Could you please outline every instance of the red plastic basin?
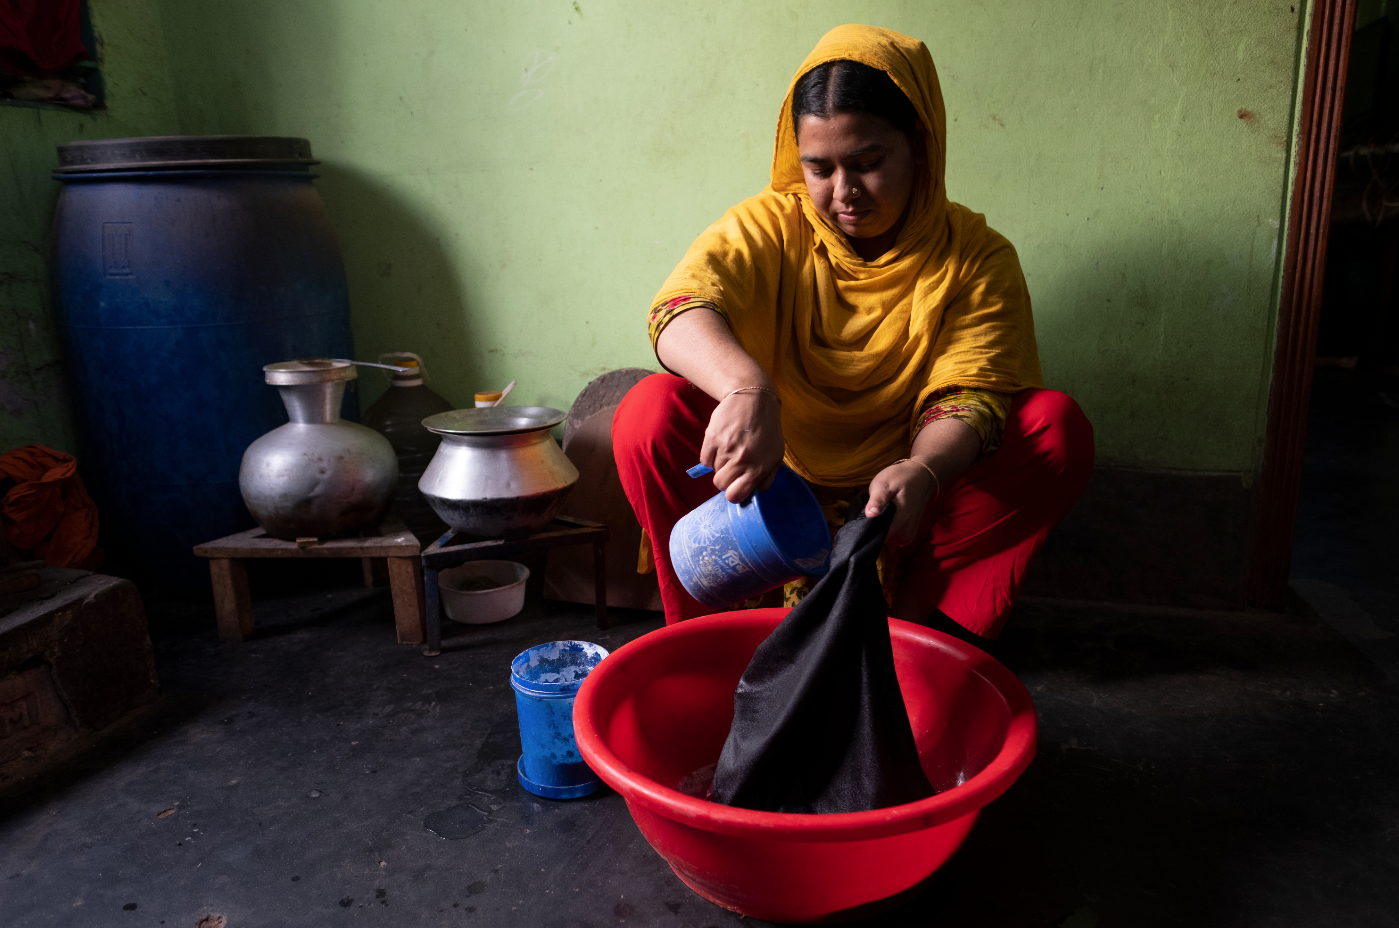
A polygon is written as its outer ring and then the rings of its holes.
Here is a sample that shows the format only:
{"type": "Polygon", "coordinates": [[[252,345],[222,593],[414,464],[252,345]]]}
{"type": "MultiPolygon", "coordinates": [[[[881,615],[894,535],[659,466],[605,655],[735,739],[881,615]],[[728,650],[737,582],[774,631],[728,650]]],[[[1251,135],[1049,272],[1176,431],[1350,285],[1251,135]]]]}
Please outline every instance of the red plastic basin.
{"type": "Polygon", "coordinates": [[[981,808],[1002,794],[1026,768],[1033,757],[1037,727],[1034,706],[1026,689],[1005,667],[984,652],[953,637],[892,618],[890,624],[896,668],[924,770],[940,794],[913,803],[867,812],[821,815],[761,812],[721,805],[686,796],[673,788],[685,775],[717,760],[732,722],[734,689],[757,647],[787,613],[786,609],[762,609],[700,618],[660,629],[621,647],[589,674],[575,700],[574,723],[578,747],[591,768],[623,797],[642,834],[687,886],[716,904],[752,917],[793,924],[834,921],[865,915],[921,883],[955,851],[972,827],[981,808]]]}

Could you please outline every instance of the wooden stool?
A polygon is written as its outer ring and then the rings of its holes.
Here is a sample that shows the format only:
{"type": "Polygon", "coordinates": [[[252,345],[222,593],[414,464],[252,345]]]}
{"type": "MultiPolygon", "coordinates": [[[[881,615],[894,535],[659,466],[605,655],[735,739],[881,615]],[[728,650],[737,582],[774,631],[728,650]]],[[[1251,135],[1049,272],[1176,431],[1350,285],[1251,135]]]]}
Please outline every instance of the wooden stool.
{"type": "Polygon", "coordinates": [[[421,556],[426,582],[427,643],[423,653],[430,657],[440,654],[442,609],[440,600],[438,574],[440,570],[482,559],[507,559],[513,556],[567,545],[592,544],[594,552],[595,609],[597,628],[607,629],[606,604],[606,565],[605,546],[609,535],[607,526],[578,518],[558,516],[551,523],[527,534],[513,535],[498,539],[481,539],[450,531],[424,549],[421,556]]]}
{"type": "Polygon", "coordinates": [[[423,576],[418,538],[397,519],[392,517],[379,527],[379,535],[321,540],[312,538],[289,541],[268,537],[260,527],[196,546],[193,554],[210,559],[219,639],[226,641],[246,641],[255,629],[244,558],[359,558],[363,560],[366,585],[376,585],[377,565],[386,561],[388,578],[393,602],[398,643],[421,644],[426,634],[423,576]]]}

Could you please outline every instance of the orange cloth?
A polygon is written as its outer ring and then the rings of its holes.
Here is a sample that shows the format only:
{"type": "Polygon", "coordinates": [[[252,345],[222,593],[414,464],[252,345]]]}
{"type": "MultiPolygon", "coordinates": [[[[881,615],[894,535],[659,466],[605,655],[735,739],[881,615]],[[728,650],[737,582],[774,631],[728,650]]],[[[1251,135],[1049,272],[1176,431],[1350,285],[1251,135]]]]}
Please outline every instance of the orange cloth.
{"type": "Polygon", "coordinates": [[[97,547],[99,521],[97,508],[87,493],[72,456],[40,445],[28,445],[0,455],[0,478],[9,478],[15,482],[0,506],[6,540],[16,548],[33,551],[34,555],[50,566],[95,569],[102,563],[102,550],[97,547]]]}
{"type": "Polygon", "coordinates": [[[680,296],[709,302],[723,314],[740,345],[767,371],[781,396],[787,463],[811,483],[840,487],[866,484],[883,468],[905,456],[930,396],[950,386],[1008,394],[1043,386],[1028,293],[1016,253],[1008,241],[986,225],[984,217],[948,200],[944,182],[946,119],[935,67],[924,42],[887,30],[847,24],[829,32],[802,65],[791,85],[815,65],[846,58],[886,71],[913,104],[925,128],[928,171],[914,190],[908,218],[892,249],[872,262],[860,259],[842,232],[812,205],[805,186],[791,116],[791,86],[779,116],[770,186],[732,209],[698,238],[652,302],[652,313],[680,296]]]}

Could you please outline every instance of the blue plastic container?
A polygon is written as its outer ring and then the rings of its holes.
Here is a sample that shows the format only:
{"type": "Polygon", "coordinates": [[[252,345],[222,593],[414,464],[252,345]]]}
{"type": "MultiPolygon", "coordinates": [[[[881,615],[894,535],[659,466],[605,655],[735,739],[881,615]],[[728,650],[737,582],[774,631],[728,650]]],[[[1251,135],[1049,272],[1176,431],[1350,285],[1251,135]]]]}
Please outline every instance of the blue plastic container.
{"type": "MultiPolygon", "coordinates": [[[[254,526],[237,487],[242,453],[254,439],[287,421],[277,390],[264,384],[260,368],[269,362],[302,357],[353,357],[345,272],[329,214],[314,186],[309,142],[292,138],[178,137],[77,142],[59,146],[61,191],[54,219],[51,249],[54,285],[78,425],[80,468],[99,505],[108,554],[142,577],[180,588],[208,586],[208,566],[190,552],[193,545],[254,526]]],[[[358,418],[353,396],[342,414],[358,418]]]]}
{"type": "Polygon", "coordinates": [[[577,798],[594,792],[601,782],[583,760],[576,745],[572,718],[574,698],[585,676],[610,653],[599,645],[584,641],[566,640],[537,645],[521,653],[512,661],[510,682],[515,694],[523,753],[517,765],[517,774],[520,785],[532,793],[551,799],[577,798]]]}
{"type": "Polygon", "coordinates": [[[740,504],[728,502],[722,491],[680,519],[672,531],[669,548],[672,564],[681,583],[696,600],[718,609],[751,598],[802,576],[819,577],[827,573],[831,548],[829,530],[817,501],[803,480],[791,468],[780,466],[771,487],[740,504]]]}

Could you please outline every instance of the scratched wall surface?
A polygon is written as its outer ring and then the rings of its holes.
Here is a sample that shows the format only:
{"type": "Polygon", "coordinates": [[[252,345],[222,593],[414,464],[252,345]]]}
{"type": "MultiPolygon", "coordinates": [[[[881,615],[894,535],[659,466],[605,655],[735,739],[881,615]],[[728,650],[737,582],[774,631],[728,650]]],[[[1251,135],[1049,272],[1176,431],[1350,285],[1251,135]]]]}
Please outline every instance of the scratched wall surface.
{"type": "Polygon", "coordinates": [[[47,258],[49,229],[58,187],[49,174],[57,164],[55,145],[78,139],[176,133],[174,104],[158,11],[154,0],[91,0],[94,28],[100,37],[98,52],[107,86],[107,112],[88,114],[60,109],[0,106],[0,298],[0,452],[28,443],[42,443],[70,452],[77,450],[69,408],[58,332],[49,299],[47,258]]]}
{"type": "MultiPolygon", "coordinates": [[[[949,116],[949,190],[1017,243],[1031,288],[1046,377],[1078,398],[1096,424],[1101,460],[1136,466],[1251,473],[1260,457],[1276,298],[1279,222],[1283,219],[1302,5],[1260,0],[1121,3],[1114,0],[992,4],[965,0],[649,3],[608,0],[517,0],[511,3],[353,0],[160,0],[182,131],[285,134],[309,137],[324,165],[320,185],[337,225],[347,261],[359,355],[404,348],[424,354],[435,386],[456,403],[517,378],[519,401],[566,407],[587,380],[611,368],[654,364],[643,330],[648,302],[694,236],[731,204],[765,185],[777,109],[794,69],[822,33],[847,20],[884,25],[925,39],[940,67],[949,116]]],[[[382,383],[365,377],[370,397],[382,383]]]]}

